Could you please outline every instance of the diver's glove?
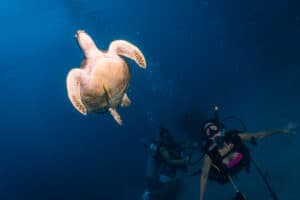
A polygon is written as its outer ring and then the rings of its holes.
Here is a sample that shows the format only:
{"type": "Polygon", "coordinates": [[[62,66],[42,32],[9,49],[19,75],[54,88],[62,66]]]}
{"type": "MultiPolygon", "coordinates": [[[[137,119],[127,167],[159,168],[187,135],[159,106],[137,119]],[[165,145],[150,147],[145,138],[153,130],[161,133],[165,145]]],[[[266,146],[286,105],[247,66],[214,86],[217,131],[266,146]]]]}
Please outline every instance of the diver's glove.
{"type": "Polygon", "coordinates": [[[298,123],[292,122],[290,122],[286,127],[282,129],[282,132],[286,134],[291,134],[295,135],[297,133],[296,130],[297,129],[300,127],[298,123]]]}

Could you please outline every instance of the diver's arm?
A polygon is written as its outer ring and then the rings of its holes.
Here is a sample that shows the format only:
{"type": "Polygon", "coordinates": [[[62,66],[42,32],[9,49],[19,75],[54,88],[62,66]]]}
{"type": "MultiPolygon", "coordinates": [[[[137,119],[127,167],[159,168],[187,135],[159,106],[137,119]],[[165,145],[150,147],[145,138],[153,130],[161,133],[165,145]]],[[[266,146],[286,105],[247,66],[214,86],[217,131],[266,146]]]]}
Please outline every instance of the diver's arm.
{"type": "Polygon", "coordinates": [[[165,148],[161,148],[160,151],[161,154],[163,158],[169,165],[174,166],[183,167],[187,165],[187,160],[185,159],[172,159],[169,153],[165,148]]]}
{"type": "Polygon", "coordinates": [[[203,164],[202,169],[200,181],[200,200],[204,200],[204,195],[206,190],[206,186],[207,182],[210,169],[211,165],[211,160],[208,155],[205,155],[203,164]]]}
{"type": "Polygon", "coordinates": [[[242,133],[238,134],[242,140],[247,140],[249,141],[255,139],[263,139],[263,138],[277,134],[284,133],[282,134],[287,134],[289,131],[286,129],[274,129],[276,130],[266,131],[261,131],[254,133],[242,133]]]}

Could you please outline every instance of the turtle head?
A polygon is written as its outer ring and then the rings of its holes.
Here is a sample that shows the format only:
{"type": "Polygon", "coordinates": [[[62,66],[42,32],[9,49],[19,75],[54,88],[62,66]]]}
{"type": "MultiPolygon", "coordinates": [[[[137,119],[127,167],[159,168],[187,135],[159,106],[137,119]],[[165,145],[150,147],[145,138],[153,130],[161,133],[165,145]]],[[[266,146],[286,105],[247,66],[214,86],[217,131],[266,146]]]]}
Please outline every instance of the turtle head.
{"type": "Polygon", "coordinates": [[[93,40],[86,32],[82,30],[78,30],[75,35],[75,37],[77,40],[80,47],[84,53],[87,58],[90,57],[92,57],[98,50],[93,40]]]}

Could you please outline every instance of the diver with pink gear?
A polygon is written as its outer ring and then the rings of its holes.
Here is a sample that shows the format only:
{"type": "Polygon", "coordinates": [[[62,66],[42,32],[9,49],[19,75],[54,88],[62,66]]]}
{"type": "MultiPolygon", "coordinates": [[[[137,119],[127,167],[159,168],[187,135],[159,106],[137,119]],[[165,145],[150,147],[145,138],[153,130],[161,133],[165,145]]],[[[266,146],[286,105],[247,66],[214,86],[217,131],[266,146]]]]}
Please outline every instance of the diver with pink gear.
{"type": "MultiPolygon", "coordinates": [[[[257,170],[261,171],[253,159],[251,158],[249,150],[244,143],[246,141],[250,142],[255,145],[257,139],[260,139],[277,134],[286,134],[295,133],[294,129],[299,126],[289,124],[287,128],[268,131],[262,131],[254,133],[249,133],[236,130],[225,130],[224,125],[218,118],[218,107],[215,107],[215,118],[204,121],[202,128],[204,158],[201,171],[200,184],[200,200],[204,200],[204,196],[206,188],[207,180],[214,180],[221,184],[231,183],[233,186],[236,192],[235,200],[245,200],[246,198],[244,194],[238,190],[237,186],[233,182],[233,177],[239,172],[244,169],[249,172],[251,161],[257,170]]],[[[273,199],[277,199],[276,195],[271,188],[267,188],[273,197],[273,199]]],[[[266,178],[261,175],[266,185],[270,187],[266,178]]]]}

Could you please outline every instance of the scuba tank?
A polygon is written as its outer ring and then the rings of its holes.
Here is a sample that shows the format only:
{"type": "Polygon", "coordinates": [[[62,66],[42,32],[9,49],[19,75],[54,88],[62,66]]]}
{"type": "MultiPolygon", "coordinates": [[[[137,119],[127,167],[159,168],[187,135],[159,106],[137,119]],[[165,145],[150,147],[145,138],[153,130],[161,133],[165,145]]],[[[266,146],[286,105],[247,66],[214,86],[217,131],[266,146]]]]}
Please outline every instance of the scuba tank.
{"type": "Polygon", "coordinates": [[[159,147],[159,142],[154,140],[152,140],[149,144],[145,144],[145,146],[147,149],[149,153],[148,154],[146,166],[146,177],[152,177],[154,178],[159,176],[158,171],[159,171],[158,168],[157,160],[156,160],[159,147]]]}

